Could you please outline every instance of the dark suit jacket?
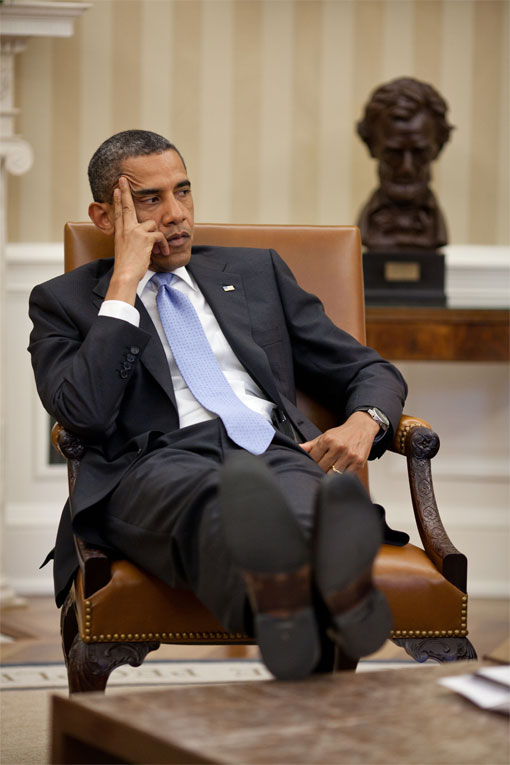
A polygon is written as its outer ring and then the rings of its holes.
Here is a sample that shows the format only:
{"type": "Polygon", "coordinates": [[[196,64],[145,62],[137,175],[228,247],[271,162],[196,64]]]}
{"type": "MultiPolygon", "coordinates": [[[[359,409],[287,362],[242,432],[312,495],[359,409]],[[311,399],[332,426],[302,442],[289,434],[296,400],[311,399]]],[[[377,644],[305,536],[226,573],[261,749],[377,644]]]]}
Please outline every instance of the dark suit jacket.
{"type": "MultiPolygon", "coordinates": [[[[29,346],[39,394],[46,410],[61,424],[84,439],[88,447],[79,472],[73,496],[72,519],[68,509],[64,508],[54,552],[57,601],[61,602],[76,566],[72,528],[93,544],[104,544],[94,524],[94,511],[101,508],[132,462],[142,455],[155,435],[171,432],[180,426],[167,360],[155,328],[140,299],[136,304],[141,316],[139,328],[123,321],[97,315],[111,279],[113,259],[95,261],[34,288],[30,300],[30,315],[34,325],[29,346]]],[[[318,299],[303,291],[275,251],[232,248],[194,247],[189,267],[232,348],[269,400],[280,406],[306,441],[320,432],[296,407],[296,386],[319,397],[344,420],[359,406],[370,405],[383,409],[396,429],[407,390],[399,371],[374,351],[363,346],[328,320],[318,299]],[[233,285],[235,289],[224,291],[225,285],[233,285]]],[[[391,432],[373,448],[371,457],[381,456],[391,432]]]]}

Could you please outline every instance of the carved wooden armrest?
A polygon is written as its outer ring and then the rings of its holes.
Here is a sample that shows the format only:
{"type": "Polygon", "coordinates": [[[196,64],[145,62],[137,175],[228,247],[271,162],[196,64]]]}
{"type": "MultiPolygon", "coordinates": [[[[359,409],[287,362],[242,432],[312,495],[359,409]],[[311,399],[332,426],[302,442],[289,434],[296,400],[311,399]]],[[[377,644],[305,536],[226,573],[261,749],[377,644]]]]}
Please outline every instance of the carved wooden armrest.
{"type": "Polygon", "coordinates": [[[465,592],[467,583],[467,558],[457,550],[449,538],[441,520],[434,493],[430,461],[438,452],[440,443],[438,436],[427,422],[421,419],[403,414],[389,450],[407,457],[409,483],[416,522],[425,551],[434,564],[447,580],[465,592]]]}
{"type": "MultiPolygon", "coordinates": [[[[75,534],[74,538],[76,551],[83,578],[84,592],[86,598],[107,584],[111,577],[111,561],[107,554],[101,549],[91,546],[75,534]]],[[[72,497],[80,463],[86,451],[86,446],[80,438],[56,422],[52,429],[51,437],[54,448],[67,460],[69,492],[69,501],[72,505],[72,497]]]]}

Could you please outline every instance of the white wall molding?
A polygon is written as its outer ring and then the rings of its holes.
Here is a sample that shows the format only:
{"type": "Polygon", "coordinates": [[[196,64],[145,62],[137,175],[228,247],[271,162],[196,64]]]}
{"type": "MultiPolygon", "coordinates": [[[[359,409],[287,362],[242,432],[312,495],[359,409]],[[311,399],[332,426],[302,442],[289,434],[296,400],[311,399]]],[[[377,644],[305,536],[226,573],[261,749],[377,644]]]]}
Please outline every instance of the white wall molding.
{"type": "MultiPolygon", "coordinates": [[[[495,532],[508,532],[508,507],[504,505],[497,507],[481,507],[478,513],[474,514],[471,508],[465,508],[461,506],[453,506],[449,503],[442,506],[438,499],[439,513],[449,535],[455,543],[456,532],[488,530],[495,532]]],[[[398,528],[415,527],[411,496],[407,502],[392,502],[386,504],[389,525],[398,528]]],[[[385,504],[381,499],[381,504],[385,504]]]]}
{"type": "MultiPolygon", "coordinates": [[[[495,482],[507,484],[510,476],[510,470],[506,458],[502,456],[496,457],[482,455],[453,456],[442,456],[440,451],[438,456],[431,461],[433,478],[445,481],[454,481],[491,483],[495,482]]],[[[387,459],[386,470],[394,476],[407,476],[407,464],[405,459],[400,457],[391,460],[387,459]]]]}
{"type": "MultiPolygon", "coordinates": [[[[48,596],[53,594],[53,581],[51,573],[49,574],[41,574],[32,576],[20,577],[13,576],[10,581],[16,592],[26,596],[48,596]]],[[[59,618],[57,610],[55,608],[55,620],[59,618]]]]}
{"type": "Polygon", "coordinates": [[[39,37],[69,37],[73,35],[74,22],[82,15],[84,11],[91,7],[91,3],[73,2],[28,2],[13,2],[12,0],[2,5],[0,12],[0,16],[2,27],[2,35],[16,38],[39,37]]]}
{"type": "MultiPolygon", "coordinates": [[[[472,245],[449,245],[443,249],[446,256],[446,291],[449,307],[510,307],[510,247],[504,246],[472,245]]],[[[24,242],[7,244],[7,266],[55,266],[55,274],[61,273],[64,260],[64,251],[62,242],[24,242]]],[[[18,285],[11,285],[11,289],[23,289],[21,281],[18,285]]]]}
{"type": "Polygon", "coordinates": [[[9,529],[34,529],[34,527],[43,528],[50,528],[55,532],[57,527],[65,500],[64,496],[60,502],[57,500],[51,502],[47,501],[40,502],[35,500],[22,502],[7,502],[5,509],[5,526],[9,529]]]}
{"type": "Polygon", "coordinates": [[[8,266],[31,266],[35,264],[40,266],[49,265],[59,266],[62,272],[64,260],[64,245],[60,242],[25,242],[21,243],[8,243],[6,250],[6,259],[8,266]]]}
{"type": "MultiPolygon", "coordinates": [[[[480,579],[473,579],[469,585],[469,598],[476,598],[507,599],[510,597],[510,585],[506,582],[500,580],[480,579]]],[[[469,626],[469,601],[468,603],[468,628],[469,626]]]]}
{"type": "Polygon", "coordinates": [[[510,303],[510,247],[506,246],[472,245],[449,245],[443,249],[446,256],[446,282],[445,286],[449,307],[508,307],[510,303]]]}

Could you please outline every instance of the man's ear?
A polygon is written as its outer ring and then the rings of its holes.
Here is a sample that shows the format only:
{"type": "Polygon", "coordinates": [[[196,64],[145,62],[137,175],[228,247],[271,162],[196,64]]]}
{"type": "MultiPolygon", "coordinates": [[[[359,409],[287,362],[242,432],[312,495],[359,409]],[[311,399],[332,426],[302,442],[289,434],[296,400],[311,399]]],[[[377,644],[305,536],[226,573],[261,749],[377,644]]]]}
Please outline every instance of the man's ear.
{"type": "Polygon", "coordinates": [[[114,233],[113,212],[110,204],[94,202],[89,205],[88,212],[90,218],[97,228],[103,231],[105,234],[110,235],[114,233]]]}

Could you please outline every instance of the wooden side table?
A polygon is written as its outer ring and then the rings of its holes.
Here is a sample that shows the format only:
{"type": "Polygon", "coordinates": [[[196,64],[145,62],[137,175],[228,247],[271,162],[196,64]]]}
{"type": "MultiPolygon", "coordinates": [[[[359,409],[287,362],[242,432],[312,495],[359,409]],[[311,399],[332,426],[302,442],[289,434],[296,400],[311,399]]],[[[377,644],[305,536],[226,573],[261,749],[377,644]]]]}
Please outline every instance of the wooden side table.
{"type": "Polygon", "coordinates": [[[394,306],[376,307],[368,306],[366,310],[367,344],[375,349],[385,358],[397,360],[458,361],[510,361],[510,311],[506,309],[468,309],[435,307],[408,307],[394,306]]]}
{"type": "Polygon", "coordinates": [[[267,681],[173,688],[115,695],[79,694],[69,698],[53,696],[53,734],[52,763],[220,763],[234,765],[241,763],[302,764],[368,765],[372,763],[435,765],[509,764],[508,718],[481,710],[436,682],[440,676],[475,672],[483,662],[459,662],[441,665],[362,673],[343,672],[335,675],[317,676],[301,683],[267,681]]]}

